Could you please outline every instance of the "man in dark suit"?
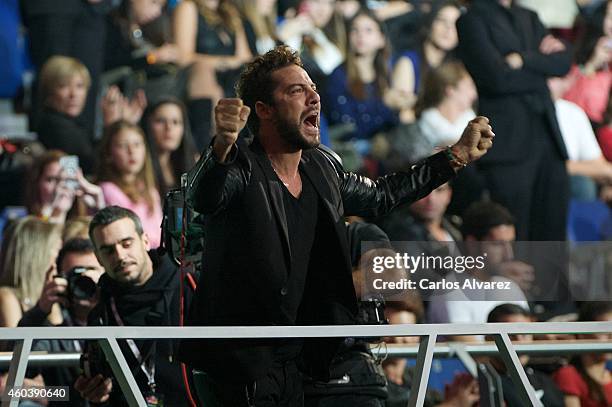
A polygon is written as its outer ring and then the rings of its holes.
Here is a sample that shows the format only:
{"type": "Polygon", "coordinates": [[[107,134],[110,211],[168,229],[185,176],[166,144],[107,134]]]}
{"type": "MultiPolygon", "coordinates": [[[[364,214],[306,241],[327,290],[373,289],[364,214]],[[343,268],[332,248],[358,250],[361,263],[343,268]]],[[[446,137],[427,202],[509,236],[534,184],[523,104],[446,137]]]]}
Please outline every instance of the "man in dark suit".
{"type": "MultiPolygon", "coordinates": [[[[304,69],[296,52],[285,46],[280,46],[251,62],[243,72],[237,86],[239,99],[222,99],[215,109],[216,137],[188,176],[187,202],[205,217],[205,244],[203,256],[203,270],[188,318],[189,325],[279,325],[352,324],[357,306],[351,275],[351,264],[344,215],[376,216],[401,203],[418,199],[451,178],[459,168],[483,155],[492,144],[493,133],[486,118],[477,118],[470,123],[456,145],[415,165],[411,171],[387,176],[375,181],[344,171],[334,153],[319,146],[320,100],[316,87],[304,69]],[[237,137],[247,120],[254,139],[250,144],[237,137]]],[[[180,357],[195,369],[199,397],[210,404],[214,400],[224,406],[303,406],[302,371],[316,379],[328,380],[329,364],[340,342],[337,338],[317,339],[183,341],[180,357]]]]}
{"type": "Polygon", "coordinates": [[[556,118],[554,106],[547,88],[546,78],[553,76],[563,76],[570,69],[571,55],[562,42],[549,35],[535,13],[515,5],[509,0],[473,0],[470,9],[457,22],[459,38],[459,54],[478,87],[480,114],[487,116],[495,127],[497,135],[496,146],[478,165],[484,176],[493,199],[510,209],[517,221],[517,240],[565,240],[568,197],[568,181],[565,165],[567,155],[556,118]]]}

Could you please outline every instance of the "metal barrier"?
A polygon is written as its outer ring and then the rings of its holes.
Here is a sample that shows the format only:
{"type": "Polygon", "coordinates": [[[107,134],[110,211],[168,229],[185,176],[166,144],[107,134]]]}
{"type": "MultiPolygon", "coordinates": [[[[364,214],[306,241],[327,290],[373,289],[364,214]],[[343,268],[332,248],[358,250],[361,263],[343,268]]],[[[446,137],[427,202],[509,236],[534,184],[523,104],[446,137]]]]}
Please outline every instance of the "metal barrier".
{"type": "MultiPolygon", "coordinates": [[[[612,333],[612,322],[547,322],[541,323],[438,324],[362,326],[290,326],[238,327],[72,327],[0,328],[0,339],[15,341],[6,387],[10,388],[22,385],[33,339],[94,339],[99,341],[116,378],[130,406],[144,407],[146,404],[116,340],[122,339],[223,338],[288,338],[325,337],[374,337],[397,336],[420,336],[420,342],[418,347],[416,369],[409,406],[423,406],[437,336],[472,335],[491,335],[494,339],[497,347],[524,404],[532,406],[542,406],[528,380],[509,335],[516,334],[569,334],[612,333]]],[[[15,399],[10,402],[10,407],[17,406],[19,401],[15,399]]],[[[463,353],[468,348],[464,347],[458,351],[463,353]]]]}

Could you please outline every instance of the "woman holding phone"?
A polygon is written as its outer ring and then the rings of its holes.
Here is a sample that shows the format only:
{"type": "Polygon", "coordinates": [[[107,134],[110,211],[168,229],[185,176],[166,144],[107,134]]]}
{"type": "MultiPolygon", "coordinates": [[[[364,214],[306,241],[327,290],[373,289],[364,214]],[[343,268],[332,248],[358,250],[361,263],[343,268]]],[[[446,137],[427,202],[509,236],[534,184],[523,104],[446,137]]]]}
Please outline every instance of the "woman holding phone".
{"type": "Polygon", "coordinates": [[[85,216],[105,206],[104,198],[100,187],[87,181],[78,165],[78,157],[70,156],[59,150],[51,150],[44,153],[35,163],[28,172],[25,187],[25,203],[29,214],[33,215],[50,222],[63,224],[66,220],[75,216],[85,216]]]}

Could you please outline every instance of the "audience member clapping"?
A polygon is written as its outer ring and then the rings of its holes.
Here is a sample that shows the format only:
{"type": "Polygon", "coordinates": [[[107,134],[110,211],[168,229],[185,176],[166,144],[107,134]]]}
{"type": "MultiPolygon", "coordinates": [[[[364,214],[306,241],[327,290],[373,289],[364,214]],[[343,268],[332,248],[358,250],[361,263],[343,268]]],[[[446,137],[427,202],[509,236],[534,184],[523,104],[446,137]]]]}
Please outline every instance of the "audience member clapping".
{"type": "MultiPolygon", "coordinates": [[[[49,59],[42,68],[40,76],[40,98],[44,106],[35,127],[39,135],[40,140],[46,148],[61,150],[68,154],[77,155],[84,173],[89,175],[92,171],[94,159],[93,136],[87,128],[81,125],[78,119],[85,105],[85,100],[90,87],[91,80],[86,67],[76,59],[62,56],[54,56],[49,59]]],[[[134,122],[138,121],[146,104],[146,99],[142,92],[138,92],[133,99],[129,100],[123,96],[117,87],[112,86],[102,101],[103,123],[108,124],[120,119],[125,119],[134,122]]]]}
{"type": "Polygon", "coordinates": [[[97,173],[97,181],[102,189],[106,203],[110,205],[118,205],[132,210],[141,218],[144,230],[150,237],[151,246],[155,248],[159,246],[161,237],[161,231],[162,211],[159,193],[156,187],[152,163],[149,151],[147,147],[143,131],[137,126],[125,121],[119,121],[110,126],[106,130],[100,146],[100,162],[97,173]]]}

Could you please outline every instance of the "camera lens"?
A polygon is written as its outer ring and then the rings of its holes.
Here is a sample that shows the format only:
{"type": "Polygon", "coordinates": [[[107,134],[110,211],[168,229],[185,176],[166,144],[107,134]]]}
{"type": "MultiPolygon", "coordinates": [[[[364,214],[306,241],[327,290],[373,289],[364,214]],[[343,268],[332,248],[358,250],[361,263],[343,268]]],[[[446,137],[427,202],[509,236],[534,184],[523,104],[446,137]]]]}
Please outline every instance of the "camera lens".
{"type": "Polygon", "coordinates": [[[96,292],[96,283],[90,278],[81,274],[72,281],[71,288],[71,293],[73,298],[79,300],[90,299],[95,296],[96,292]]]}

